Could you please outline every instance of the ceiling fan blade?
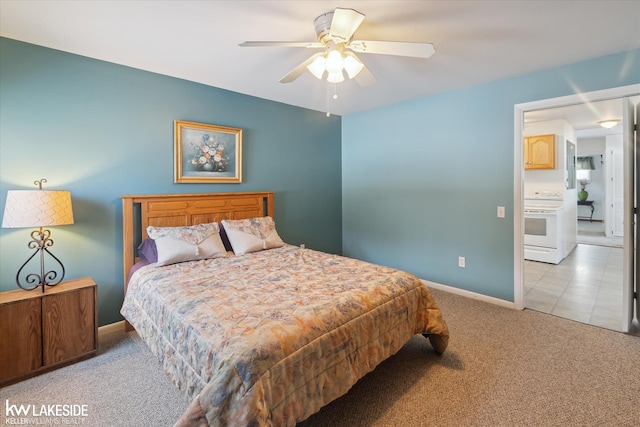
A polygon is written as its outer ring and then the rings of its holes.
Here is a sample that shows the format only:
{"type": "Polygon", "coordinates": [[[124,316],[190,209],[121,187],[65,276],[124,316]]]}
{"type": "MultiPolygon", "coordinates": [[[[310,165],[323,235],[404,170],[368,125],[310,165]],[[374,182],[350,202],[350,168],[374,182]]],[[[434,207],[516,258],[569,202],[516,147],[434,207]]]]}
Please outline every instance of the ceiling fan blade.
{"type": "Polygon", "coordinates": [[[435,53],[435,49],[432,43],[408,42],[380,41],[354,40],[346,46],[348,48],[360,53],[368,53],[392,55],[425,58],[431,57],[435,53]]]}
{"type": "Polygon", "coordinates": [[[246,41],[238,45],[244,47],[292,47],[315,48],[324,48],[325,46],[318,42],[303,42],[281,41],[246,41]]]}
{"type": "Polygon", "coordinates": [[[359,85],[362,86],[368,86],[376,82],[376,79],[374,75],[370,72],[366,66],[363,67],[363,68],[354,78],[359,85]]]}
{"type": "Polygon", "coordinates": [[[337,43],[341,42],[345,43],[349,41],[357,29],[363,21],[366,16],[352,9],[335,8],[329,32],[330,37],[337,43]]]}
{"type": "Polygon", "coordinates": [[[307,66],[313,62],[317,57],[323,55],[323,52],[321,52],[313,55],[296,67],[290,72],[285,76],[278,81],[281,83],[287,83],[292,82],[298,78],[306,72],[307,72],[307,66]]]}

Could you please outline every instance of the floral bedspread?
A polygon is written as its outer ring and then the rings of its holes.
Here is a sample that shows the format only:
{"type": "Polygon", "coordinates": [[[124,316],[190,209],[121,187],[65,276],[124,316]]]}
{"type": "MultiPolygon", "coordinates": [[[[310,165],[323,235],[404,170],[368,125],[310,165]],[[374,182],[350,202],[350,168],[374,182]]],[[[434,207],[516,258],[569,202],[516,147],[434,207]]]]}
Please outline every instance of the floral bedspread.
{"type": "Polygon", "coordinates": [[[283,247],[239,256],[188,262],[161,267],[150,265],[140,269],[132,276],[121,312],[157,356],[167,374],[192,402],[176,425],[291,426],[315,413],[324,405],[346,393],[354,383],[400,349],[414,334],[425,334],[438,354],[445,350],[449,336],[447,326],[431,293],[416,277],[401,271],[352,259],[287,245],[283,247]]]}

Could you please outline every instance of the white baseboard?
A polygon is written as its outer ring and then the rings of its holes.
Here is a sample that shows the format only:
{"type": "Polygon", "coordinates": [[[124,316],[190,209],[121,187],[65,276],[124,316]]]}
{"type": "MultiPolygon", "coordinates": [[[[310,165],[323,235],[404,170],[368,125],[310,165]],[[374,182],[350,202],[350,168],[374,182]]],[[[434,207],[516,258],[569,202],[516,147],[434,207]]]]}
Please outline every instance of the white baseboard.
{"type": "Polygon", "coordinates": [[[492,297],[461,289],[437,283],[424,280],[420,279],[427,287],[455,294],[474,299],[509,308],[513,309],[517,309],[517,308],[514,302],[503,300],[498,298],[492,297]]]}
{"type": "Polygon", "coordinates": [[[98,329],[98,336],[103,335],[114,332],[119,330],[124,332],[125,328],[125,320],[117,322],[114,323],[101,326],[98,329]]]}

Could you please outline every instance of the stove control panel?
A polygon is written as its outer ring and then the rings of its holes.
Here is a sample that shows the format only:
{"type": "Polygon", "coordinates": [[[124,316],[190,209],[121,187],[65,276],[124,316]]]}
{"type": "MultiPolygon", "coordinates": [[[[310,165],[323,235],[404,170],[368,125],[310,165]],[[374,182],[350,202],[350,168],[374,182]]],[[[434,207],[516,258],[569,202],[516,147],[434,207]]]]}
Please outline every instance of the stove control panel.
{"type": "Polygon", "coordinates": [[[535,190],[531,191],[525,193],[525,199],[533,199],[554,200],[563,200],[563,195],[560,191],[539,190],[535,190]]]}

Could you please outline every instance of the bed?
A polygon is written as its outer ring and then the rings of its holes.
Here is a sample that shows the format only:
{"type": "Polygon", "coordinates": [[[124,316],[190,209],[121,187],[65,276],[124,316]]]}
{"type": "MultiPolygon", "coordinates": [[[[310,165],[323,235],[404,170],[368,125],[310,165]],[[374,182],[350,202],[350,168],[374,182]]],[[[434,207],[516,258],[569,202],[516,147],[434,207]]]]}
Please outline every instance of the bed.
{"type": "Polygon", "coordinates": [[[434,351],[441,354],[448,346],[449,332],[435,299],[420,279],[399,270],[287,244],[278,236],[273,209],[274,192],[180,194],[123,196],[123,240],[125,297],[121,313],[158,358],[165,372],[186,396],[191,404],[175,425],[291,426],[309,417],[330,402],[347,393],[353,384],[399,350],[414,334],[421,334],[430,340],[434,351]],[[196,247],[197,259],[170,258],[178,233],[196,247]],[[151,242],[157,246],[152,256],[144,246],[151,242]],[[214,242],[206,248],[203,242],[214,242]]]}

